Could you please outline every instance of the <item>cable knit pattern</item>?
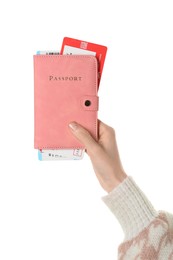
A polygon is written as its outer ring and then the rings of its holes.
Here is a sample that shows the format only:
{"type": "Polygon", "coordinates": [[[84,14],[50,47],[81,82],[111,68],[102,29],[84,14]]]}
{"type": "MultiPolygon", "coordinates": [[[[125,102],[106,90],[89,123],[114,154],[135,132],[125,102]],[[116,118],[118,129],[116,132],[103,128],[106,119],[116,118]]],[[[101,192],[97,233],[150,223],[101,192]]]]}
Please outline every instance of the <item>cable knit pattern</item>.
{"type": "Polygon", "coordinates": [[[173,215],[165,212],[157,212],[153,207],[147,198],[144,194],[139,188],[131,177],[127,177],[120,185],[107,195],[108,196],[103,197],[103,200],[113,213],[116,217],[121,225],[125,235],[123,243],[119,245],[118,252],[118,259],[121,260],[173,260],[173,215]]]}

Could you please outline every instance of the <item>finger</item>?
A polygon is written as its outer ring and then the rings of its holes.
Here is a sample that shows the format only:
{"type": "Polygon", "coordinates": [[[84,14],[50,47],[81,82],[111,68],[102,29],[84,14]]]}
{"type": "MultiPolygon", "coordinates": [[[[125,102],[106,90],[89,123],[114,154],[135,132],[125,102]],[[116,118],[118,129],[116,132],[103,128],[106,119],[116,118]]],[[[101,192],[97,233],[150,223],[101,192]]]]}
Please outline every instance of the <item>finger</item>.
{"type": "Polygon", "coordinates": [[[98,145],[97,143],[87,130],[77,123],[75,122],[71,122],[69,125],[69,127],[74,136],[85,146],[88,152],[91,151],[97,147],[98,145]]]}
{"type": "Polygon", "coordinates": [[[115,138],[115,130],[111,127],[108,125],[104,123],[100,120],[98,120],[99,135],[99,138],[101,138],[103,134],[104,137],[110,136],[114,136],[115,138]]]}

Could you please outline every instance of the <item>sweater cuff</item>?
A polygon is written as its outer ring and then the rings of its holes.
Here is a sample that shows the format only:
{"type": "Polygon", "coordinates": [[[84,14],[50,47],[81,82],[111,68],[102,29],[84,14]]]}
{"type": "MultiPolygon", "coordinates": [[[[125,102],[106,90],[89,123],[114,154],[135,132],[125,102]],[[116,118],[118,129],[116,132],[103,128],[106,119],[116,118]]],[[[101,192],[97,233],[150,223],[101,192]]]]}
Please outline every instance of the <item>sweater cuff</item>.
{"type": "Polygon", "coordinates": [[[132,178],[128,176],[126,179],[107,195],[102,198],[102,199],[116,217],[120,224],[124,232],[125,236],[125,241],[133,238],[137,235],[155,219],[158,215],[157,211],[153,207],[147,198],[144,194],[136,184],[132,178]]]}

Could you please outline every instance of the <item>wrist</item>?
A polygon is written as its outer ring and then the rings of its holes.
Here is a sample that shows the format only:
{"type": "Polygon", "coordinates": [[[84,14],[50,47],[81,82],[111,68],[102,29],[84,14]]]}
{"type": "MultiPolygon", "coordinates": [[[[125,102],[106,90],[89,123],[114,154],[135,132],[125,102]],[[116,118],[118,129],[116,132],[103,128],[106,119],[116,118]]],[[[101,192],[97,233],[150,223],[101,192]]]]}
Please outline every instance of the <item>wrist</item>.
{"type": "Polygon", "coordinates": [[[116,188],[126,179],[127,175],[124,171],[120,171],[119,174],[115,174],[117,175],[113,177],[115,178],[110,179],[108,183],[107,181],[107,184],[105,190],[109,193],[116,188]]]}

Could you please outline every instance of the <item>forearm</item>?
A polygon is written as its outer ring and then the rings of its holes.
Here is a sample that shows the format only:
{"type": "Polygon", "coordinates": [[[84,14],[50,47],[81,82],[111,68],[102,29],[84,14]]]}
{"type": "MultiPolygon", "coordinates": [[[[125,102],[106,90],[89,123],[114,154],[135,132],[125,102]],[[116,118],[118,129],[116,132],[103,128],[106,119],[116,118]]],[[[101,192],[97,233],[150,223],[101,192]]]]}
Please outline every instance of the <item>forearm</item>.
{"type": "Polygon", "coordinates": [[[173,230],[171,226],[173,222],[173,218],[168,216],[166,213],[160,213],[156,211],[142,191],[138,187],[131,177],[127,177],[120,185],[107,195],[108,196],[103,197],[103,200],[118,220],[123,230],[125,235],[123,243],[119,247],[119,259],[123,260],[126,259],[133,260],[137,256],[142,258],[142,255],[145,255],[146,259],[150,259],[154,260],[159,259],[161,260],[166,259],[170,259],[165,256],[170,256],[172,253],[172,260],[173,258],[173,230]],[[168,239],[169,243],[165,244],[164,239],[168,239]],[[162,254],[165,258],[159,258],[162,254]],[[167,238],[171,233],[171,237],[167,238]]]}

